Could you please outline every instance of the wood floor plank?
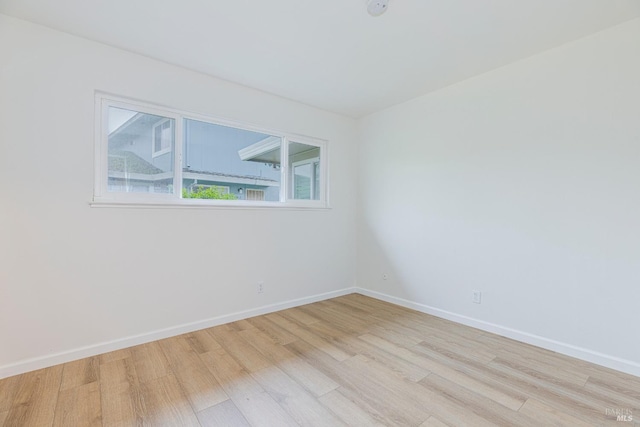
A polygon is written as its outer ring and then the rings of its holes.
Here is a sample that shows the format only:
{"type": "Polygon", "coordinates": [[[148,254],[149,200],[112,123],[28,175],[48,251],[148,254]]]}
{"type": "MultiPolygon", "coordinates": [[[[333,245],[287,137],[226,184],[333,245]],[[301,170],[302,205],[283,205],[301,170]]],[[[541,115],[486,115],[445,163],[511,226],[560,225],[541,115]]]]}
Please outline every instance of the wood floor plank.
{"type": "Polygon", "coordinates": [[[199,412],[196,414],[202,427],[219,427],[223,426],[244,427],[252,427],[230,399],[199,412]]]}
{"type": "Polygon", "coordinates": [[[530,353],[526,353],[521,350],[519,352],[502,350],[497,352],[497,356],[501,359],[516,363],[520,365],[526,366],[532,369],[548,376],[552,376],[560,380],[580,386],[585,385],[590,376],[572,367],[570,368],[565,366],[561,367],[557,358],[555,360],[543,360],[537,355],[530,353]]]}
{"type": "Polygon", "coordinates": [[[245,319],[235,321],[228,324],[228,326],[236,331],[242,331],[255,328],[252,324],[245,319]]]}
{"type": "Polygon", "coordinates": [[[604,407],[614,407],[620,403],[612,393],[602,393],[600,390],[581,387],[572,382],[565,381],[563,378],[543,373],[524,365],[514,363],[497,358],[491,362],[492,366],[506,367],[517,370],[519,372],[528,376],[535,384],[545,384],[548,389],[552,387],[565,395],[574,397],[579,399],[595,408],[604,407]]]}
{"type": "MultiPolygon", "coordinates": [[[[100,401],[101,399],[99,385],[97,381],[93,381],[73,388],[67,388],[60,391],[55,412],[53,427],[75,427],[79,426],[94,427],[102,427],[101,406],[100,401]]],[[[86,373],[81,373],[78,378],[86,378],[86,373]]],[[[93,358],[97,364],[97,359],[93,358]]]]}
{"type": "Polygon", "coordinates": [[[223,349],[199,355],[214,375],[238,409],[253,427],[288,426],[299,426],[284,410],[256,381],[244,368],[223,349]]]}
{"type": "Polygon", "coordinates": [[[101,404],[103,417],[102,416],[103,427],[137,427],[143,425],[145,412],[143,403],[139,388],[137,387],[125,392],[112,395],[103,399],[101,404]]]}
{"type": "Polygon", "coordinates": [[[539,427],[540,423],[527,415],[514,410],[509,409],[480,393],[475,392],[444,378],[436,374],[432,374],[420,381],[420,384],[435,392],[439,395],[446,396],[451,400],[463,406],[466,410],[470,410],[481,417],[496,425],[505,425],[523,427],[539,427]]]}
{"type": "Polygon", "coordinates": [[[188,340],[191,347],[199,354],[205,353],[211,351],[219,349],[223,347],[214,339],[213,335],[209,329],[196,331],[186,335],[186,339],[188,340]]]}
{"type": "Polygon", "coordinates": [[[412,350],[438,362],[443,365],[455,370],[473,379],[505,394],[509,395],[517,401],[522,402],[526,401],[528,395],[517,386],[522,384],[518,382],[512,383],[512,379],[491,367],[484,362],[479,361],[472,355],[463,355],[457,354],[422,341],[419,345],[412,347],[412,350]]]}
{"type": "Polygon", "coordinates": [[[60,388],[61,391],[98,381],[98,375],[99,357],[90,357],[63,364],[63,369],[62,380],[60,388]]]}
{"type": "Polygon", "coordinates": [[[531,396],[553,405],[558,408],[563,408],[567,410],[582,410],[585,406],[583,402],[574,399],[561,392],[552,384],[532,383],[530,378],[521,372],[509,371],[505,368],[491,364],[486,365],[472,359],[450,354],[446,351],[439,350],[435,347],[426,347],[424,342],[415,347],[430,357],[456,369],[477,380],[487,384],[508,394],[512,394],[519,399],[524,400],[531,396]]]}
{"type": "Polygon", "coordinates": [[[136,426],[141,425],[145,411],[140,392],[139,383],[132,358],[123,358],[121,359],[115,359],[109,362],[100,365],[100,384],[102,416],[103,427],[118,426],[136,426]]]}
{"type": "Polygon", "coordinates": [[[610,375],[606,380],[602,380],[602,376],[598,377],[597,374],[592,374],[585,385],[586,388],[596,388],[605,392],[609,392],[618,395],[622,394],[628,398],[638,402],[640,402],[640,381],[636,381],[628,375],[620,374],[616,375],[610,375]]]}
{"type": "Polygon", "coordinates": [[[197,353],[191,346],[190,341],[188,336],[184,335],[160,341],[161,347],[168,361],[171,366],[175,376],[192,406],[194,411],[198,412],[227,400],[228,397],[221,386],[213,375],[204,364],[197,353]]]}
{"type": "Polygon", "coordinates": [[[512,410],[518,410],[525,401],[520,399],[515,396],[503,392],[477,380],[465,374],[440,363],[432,359],[424,357],[419,354],[398,346],[381,338],[368,334],[364,334],[360,338],[383,349],[388,352],[419,366],[430,372],[435,373],[480,394],[486,396],[512,410]]]}
{"type": "Polygon", "coordinates": [[[377,420],[383,420],[386,426],[400,426],[415,425],[422,417],[426,418],[429,414],[423,413],[416,414],[404,412],[405,404],[401,401],[396,404],[395,397],[390,398],[389,394],[374,383],[369,383],[368,379],[337,361],[325,353],[306,342],[301,340],[286,345],[289,349],[311,363],[330,377],[339,382],[341,386],[337,391],[360,407],[364,411],[377,420]]]}
{"type": "Polygon", "coordinates": [[[364,411],[377,419],[383,420],[386,427],[400,427],[413,426],[416,422],[410,419],[411,416],[402,413],[395,408],[388,404],[382,404],[371,394],[355,387],[348,383],[336,390],[348,400],[353,402],[360,407],[364,411]]]}
{"type": "Polygon", "coordinates": [[[167,376],[171,371],[167,360],[158,341],[137,346],[132,348],[132,359],[134,362],[137,376],[139,383],[143,383],[167,376]]]}
{"type": "Polygon", "coordinates": [[[169,426],[200,427],[200,424],[186,397],[182,392],[181,388],[173,374],[168,375],[141,384],[141,389],[140,393],[144,403],[143,424],[151,426],[169,426]]]}
{"type": "Polygon", "coordinates": [[[404,330],[400,327],[393,327],[386,324],[382,325],[372,324],[368,329],[367,333],[380,337],[397,345],[409,348],[425,340],[425,336],[421,334],[419,337],[406,332],[406,327],[404,330]]]}
{"type": "Polygon", "coordinates": [[[249,371],[252,372],[268,367],[272,364],[258,351],[252,346],[239,336],[239,332],[224,325],[209,329],[216,339],[223,347],[229,355],[239,362],[240,365],[249,371]]]}
{"type": "Polygon", "coordinates": [[[516,363],[529,366],[542,373],[557,376],[567,382],[573,382],[577,385],[583,385],[591,374],[585,367],[595,366],[584,361],[573,358],[545,349],[482,331],[476,335],[484,344],[491,346],[496,356],[502,359],[512,361],[516,363]]]}
{"type": "Polygon", "coordinates": [[[554,384],[540,382],[529,377],[525,374],[499,365],[495,366],[491,363],[487,365],[481,364],[474,360],[461,358],[462,362],[452,359],[447,360],[444,356],[426,349],[422,345],[417,347],[422,349],[441,362],[458,368],[466,374],[495,388],[501,389],[506,393],[512,393],[522,399],[526,400],[528,396],[533,397],[562,411],[569,413],[576,411],[582,415],[577,417],[587,421],[600,419],[600,413],[596,412],[582,401],[577,400],[558,389],[554,384]]]}
{"type": "Polygon", "coordinates": [[[316,396],[321,396],[339,387],[339,385],[307,362],[299,358],[286,348],[281,345],[276,343],[264,333],[256,329],[239,332],[242,338],[243,338],[270,359],[272,363],[284,371],[306,389],[316,396]]]}
{"type": "Polygon", "coordinates": [[[351,356],[333,345],[329,342],[319,337],[319,336],[295,323],[275,313],[273,313],[266,316],[267,318],[283,328],[291,332],[299,338],[308,342],[312,345],[339,361],[345,360],[351,357],[351,356]]]}
{"type": "Polygon", "coordinates": [[[358,316],[352,313],[338,310],[333,305],[315,305],[307,306],[300,309],[306,312],[329,324],[330,324],[346,333],[350,333],[361,334],[367,332],[369,327],[373,323],[367,318],[358,316]]]}
{"type": "Polygon", "coordinates": [[[102,354],[98,356],[100,364],[107,363],[113,361],[132,357],[131,348],[126,348],[124,349],[118,350],[102,354]]]}
{"type": "Polygon", "coordinates": [[[362,377],[366,377],[372,390],[381,388],[387,391],[383,395],[388,405],[398,406],[406,416],[412,416],[411,425],[418,425],[426,420],[429,416],[434,415],[458,425],[488,426],[493,424],[482,418],[458,403],[429,389],[412,382],[402,380],[384,366],[361,356],[355,356],[344,363],[350,370],[358,373],[362,377]],[[386,400],[394,398],[393,402],[386,400]]]}
{"type": "Polygon", "coordinates": [[[573,390],[579,393],[584,393],[594,397],[600,401],[603,402],[609,401],[615,403],[616,407],[623,407],[638,411],[640,414],[640,400],[634,397],[634,393],[621,392],[620,390],[615,390],[609,387],[605,387],[596,383],[588,381],[583,388],[574,388],[573,390]]]}
{"type": "Polygon", "coordinates": [[[0,412],[8,412],[11,407],[12,403],[20,385],[23,380],[23,375],[19,375],[11,377],[0,380],[0,412]]]}
{"type": "Polygon", "coordinates": [[[251,324],[268,335],[280,344],[285,345],[298,339],[298,337],[286,330],[280,326],[274,323],[265,316],[257,316],[246,320],[251,324]]]}
{"type": "Polygon", "coordinates": [[[432,416],[419,426],[420,427],[449,427],[448,425],[439,420],[435,417],[432,416]]]}
{"type": "Polygon", "coordinates": [[[539,378],[539,373],[532,375],[527,371],[526,367],[512,366],[510,362],[497,360],[492,362],[487,366],[492,369],[503,372],[505,379],[513,384],[515,381],[519,381],[519,386],[531,396],[550,406],[551,406],[561,411],[565,411],[586,422],[602,422],[603,418],[604,410],[607,405],[596,401],[586,394],[576,393],[553,382],[548,382],[543,379],[539,378]]]}
{"type": "Polygon", "coordinates": [[[306,312],[300,307],[295,307],[279,312],[279,313],[285,316],[295,320],[300,323],[307,325],[321,321],[316,317],[311,315],[306,312]]]}
{"type": "Polygon", "coordinates": [[[52,425],[54,418],[63,369],[62,365],[58,365],[53,367],[27,373],[20,376],[17,392],[15,393],[12,405],[6,418],[5,423],[5,427],[40,426],[45,426],[52,425]]]}
{"type": "MultiPolygon", "coordinates": [[[[418,385],[404,378],[394,371],[362,355],[357,355],[341,363],[328,365],[340,378],[338,382],[343,386],[346,392],[351,392],[350,396],[356,397],[360,400],[367,401],[372,406],[387,409],[387,415],[396,423],[405,423],[411,425],[416,425],[427,419],[430,414],[424,410],[424,406],[416,401],[417,397],[415,392],[422,389],[418,385]]],[[[319,358],[317,352],[302,349],[298,343],[293,343],[288,346],[297,346],[298,351],[302,350],[316,357],[316,362],[326,364],[328,360],[319,358]]]]}
{"type": "Polygon", "coordinates": [[[329,300],[329,302],[335,302],[336,304],[340,304],[345,307],[347,312],[353,309],[357,309],[369,314],[385,314],[387,318],[392,318],[400,314],[403,314],[409,310],[406,308],[389,304],[370,298],[355,294],[347,295],[341,298],[329,300]]]}
{"type": "Polygon", "coordinates": [[[448,341],[460,343],[465,345],[473,351],[485,351],[492,354],[492,347],[483,341],[484,337],[475,334],[475,330],[469,331],[465,329],[453,329],[449,328],[445,329],[440,328],[438,322],[433,320],[432,316],[428,316],[424,319],[419,319],[412,314],[405,316],[397,316],[392,319],[385,322],[385,324],[395,326],[399,325],[406,329],[402,333],[408,333],[412,330],[425,337],[425,342],[430,342],[431,337],[441,338],[448,341]]]}
{"type": "Polygon", "coordinates": [[[357,403],[349,399],[337,390],[333,390],[317,399],[342,420],[342,422],[351,427],[384,427],[383,421],[377,418],[380,418],[378,414],[368,412],[357,403]]]}
{"type": "Polygon", "coordinates": [[[359,354],[381,363],[399,373],[403,376],[412,381],[417,382],[430,373],[428,371],[401,358],[393,356],[381,349],[359,338],[357,334],[351,335],[346,335],[335,329],[332,325],[321,322],[309,326],[323,338],[330,341],[334,345],[348,354],[359,354]]]}
{"type": "Polygon", "coordinates": [[[577,418],[572,416],[564,411],[560,411],[537,400],[530,397],[525,403],[519,412],[537,420],[539,426],[540,425],[562,427],[590,427],[595,424],[585,422],[577,418]]]}
{"type": "Polygon", "coordinates": [[[472,358],[483,364],[487,364],[496,358],[496,354],[492,353],[469,342],[458,339],[454,339],[433,335],[430,335],[421,342],[429,346],[429,345],[436,346],[441,349],[447,350],[450,354],[454,354],[468,358],[472,358]]]}
{"type": "Polygon", "coordinates": [[[331,412],[318,402],[315,398],[284,372],[274,365],[252,373],[252,376],[296,422],[302,426],[337,427],[345,425],[331,412]]]}
{"type": "Polygon", "coordinates": [[[616,421],[616,412],[640,415],[640,378],[633,376],[365,296],[352,294],[116,351],[0,380],[0,426],[132,426],[235,425],[244,427],[318,425],[381,426],[389,427],[496,426],[612,426],[633,425],[616,421]]]}

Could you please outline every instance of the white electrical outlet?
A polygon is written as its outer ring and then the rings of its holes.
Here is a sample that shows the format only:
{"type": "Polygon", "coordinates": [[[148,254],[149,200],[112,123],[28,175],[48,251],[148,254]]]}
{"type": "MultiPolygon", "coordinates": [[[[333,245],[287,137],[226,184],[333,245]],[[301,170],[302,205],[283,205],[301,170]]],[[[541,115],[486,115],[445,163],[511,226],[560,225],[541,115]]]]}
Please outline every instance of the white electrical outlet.
{"type": "Polygon", "coordinates": [[[482,296],[482,292],[480,291],[473,291],[472,302],[477,304],[481,304],[482,296]]]}
{"type": "Polygon", "coordinates": [[[263,293],[264,291],[264,282],[261,281],[257,283],[257,293],[263,293]]]}

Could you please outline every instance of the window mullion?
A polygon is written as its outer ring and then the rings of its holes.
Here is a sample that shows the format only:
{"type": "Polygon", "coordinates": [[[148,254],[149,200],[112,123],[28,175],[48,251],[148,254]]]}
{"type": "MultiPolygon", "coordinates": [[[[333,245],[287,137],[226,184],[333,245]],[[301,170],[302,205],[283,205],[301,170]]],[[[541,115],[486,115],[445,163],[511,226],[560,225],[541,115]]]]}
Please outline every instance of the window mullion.
{"type": "Polygon", "coordinates": [[[280,202],[287,202],[289,198],[289,180],[288,155],[289,141],[287,137],[282,137],[281,156],[280,166],[281,172],[281,189],[280,202]]]}
{"type": "Polygon", "coordinates": [[[182,178],[183,172],[182,168],[183,162],[184,132],[183,127],[184,121],[184,117],[180,116],[175,117],[174,158],[174,188],[173,195],[180,200],[182,192],[182,178]]]}
{"type": "MultiPolygon", "coordinates": [[[[96,164],[96,190],[100,197],[107,195],[108,181],[108,142],[107,138],[108,118],[108,111],[109,103],[103,99],[99,99],[99,108],[98,112],[100,128],[95,131],[100,133],[96,136],[99,143],[96,149],[99,153],[98,160],[96,164]]],[[[98,104],[96,101],[96,107],[98,104]]]]}

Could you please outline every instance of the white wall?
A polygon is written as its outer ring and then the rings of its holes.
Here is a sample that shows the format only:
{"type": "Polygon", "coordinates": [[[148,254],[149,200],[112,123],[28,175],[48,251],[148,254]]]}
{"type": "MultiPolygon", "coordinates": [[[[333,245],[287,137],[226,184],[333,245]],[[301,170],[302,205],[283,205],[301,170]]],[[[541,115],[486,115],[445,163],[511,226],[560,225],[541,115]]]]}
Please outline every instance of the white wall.
{"type": "Polygon", "coordinates": [[[355,199],[356,123],[349,119],[120,50],[0,15],[0,314],[0,377],[139,341],[179,332],[179,328],[135,338],[130,337],[270,305],[338,291],[355,286],[355,199]],[[94,132],[94,90],[103,91],[204,114],[214,115],[266,127],[330,140],[331,210],[127,209],[89,207],[93,192],[94,132]],[[261,295],[256,294],[256,282],[263,279],[267,290],[261,295]]]}
{"type": "Polygon", "coordinates": [[[640,375],[640,305],[640,20],[636,19],[620,26],[377,113],[361,120],[358,252],[358,285],[389,299],[640,375]],[[471,304],[472,289],[484,291],[482,305],[471,304]],[[390,274],[389,280],[382,280],[382,273],[390,274]]]}
{"type": "Polygon", "coordinates": [[[640,226],[640,167],[640,58],[640,19],[362,119],[361,143],[356,154],[356,128],[352,120],[163,63],[0,15],[0,300],[0,377],[188,329],[295,300],[334,294],[355,285],[356,240],[354,230],[358,219],[358,285],[383,297],[639,374],[640,342],[634,337],[640,320],[640,226]],[[270,210],[89,208],[93,190],[94,94],[96,90],[330,140],[331,211],[270,210]],[[481,306],[469,302],[473,288],[485,292],[481,306]],[[255,282],[264,279],[267,291],[260,296],[255,293],[255,282]],[[356,190],[361,198],[356,219],[356,190]]]}

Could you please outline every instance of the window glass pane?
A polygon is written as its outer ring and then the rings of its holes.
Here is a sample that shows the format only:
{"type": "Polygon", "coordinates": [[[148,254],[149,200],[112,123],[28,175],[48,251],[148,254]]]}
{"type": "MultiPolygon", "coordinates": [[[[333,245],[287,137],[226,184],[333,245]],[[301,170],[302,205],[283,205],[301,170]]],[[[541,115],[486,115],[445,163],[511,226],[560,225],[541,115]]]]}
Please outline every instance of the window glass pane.
{"type": "Polygon", "coordinates": [[[282,138],[271,135],[188,119],[185,119],[185,134],[183,158],[182,198],[204,198],[234,200],[249,200],[280,201],[280,191],[281,175],[280,170],[282,138]],[[208,191],[200,190],[205,185],[208,191]]]}
{"type": "Polygon", "coordinates": [[[312,193],[312,169],[311,164],[308,163],[299,165],[293,167],[294,185],[294,192],[293,199],[311,199],[312,193]]]}
{"type": "Polygon", "coordinates": [[[291,187],[289,194],[292,199],[320,200],[320,147],[296,142],[289,143],[289,168],[291,172],[291,187]]]}
{"type": "Polygon", "coordinates": [[[175,121],[172,119],[125,109],[109,107],[108,116],[108,192],[173,193],[173,175],[175,130],[175,121]]]}

